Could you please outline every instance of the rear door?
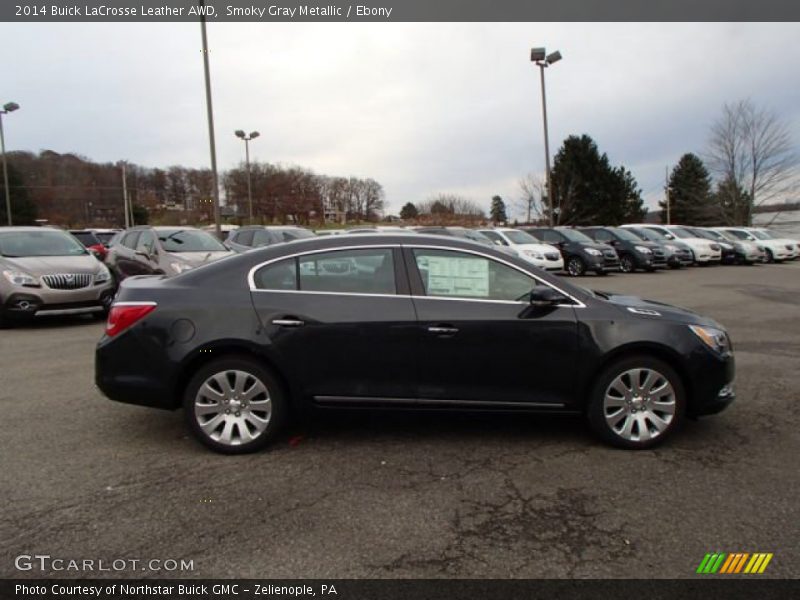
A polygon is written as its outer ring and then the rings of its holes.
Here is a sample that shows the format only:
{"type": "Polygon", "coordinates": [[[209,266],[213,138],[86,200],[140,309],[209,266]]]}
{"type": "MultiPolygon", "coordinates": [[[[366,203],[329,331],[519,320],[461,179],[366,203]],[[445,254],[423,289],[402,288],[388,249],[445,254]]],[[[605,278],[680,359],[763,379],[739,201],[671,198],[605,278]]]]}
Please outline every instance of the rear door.
{"type": "Polygon", "coordinates": [[[139,238],[142,232],[141,230],[133,230],[124,234],[119,243],[115,244],[112,248],[112,254],[111,265],[118,277],[122,279],[131,276],[146,274],[147,272],[137,258],[135,253],[139,238]]]}
{"type": "Polygon", "coordinates": [[[575,362],[577,350],[577,325],[574,306],[538,308],[530,306],[528,295],[535,285],[548,285],[511,263],[472,251],[417,247],[406,248],[406,262],[410,270],[410,281],[419,323],[418,396],[425,401],[444,400],[450,403],[478,406],[485,404],[496,408],[530,406],[559,408],[572,402],[575,362]]]}
{"type": "Polygon", "coordinates": [[[416,317],[398,247],[359,247],[305,253],[266,264],[255,270],[250,281],[253,301],[264,328],[264,342],[282,367],[301,388],[304,396],[324,405],[371,404],[378,402],[413,397],[414,391],[417,330],[416,317]]]}

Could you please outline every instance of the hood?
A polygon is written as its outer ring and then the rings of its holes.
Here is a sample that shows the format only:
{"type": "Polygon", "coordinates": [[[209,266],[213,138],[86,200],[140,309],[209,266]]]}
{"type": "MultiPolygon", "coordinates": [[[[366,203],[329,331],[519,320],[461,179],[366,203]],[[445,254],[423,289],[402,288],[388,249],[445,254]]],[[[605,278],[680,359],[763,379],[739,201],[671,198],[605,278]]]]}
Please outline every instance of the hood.
{"type": "Polygon", "coordinates": [[[698,314],[688,309],[652,300],[643,299],[635,296],[617,294],[610,292],[598,292],[607,297],[607,301],[631,316],[647,319],[663,319],[688,324],[703,325],[721,328],[719,324],[709,318],[698,314]],[[641,309],[650,313],[638,313],[628,309],[641,309]]]}
{"type": "Polygon", "coordinates": [[[18,258],[0,257],[0,264],[22,271],[34,276],[63,273],[88,273],[95,274],[99,272],[101,264],[92,254],[72,256],[16,257],[18,258]]]}
{"type": "Polygon", "coordinates": [[[513,246],[521,251],[526,250],[542,253],[557,253],[561,252],[555,247],[547,244],[540,244],[532,243],[530,244],[518,244],[513,246]]]}
{"type": "Polygon", "coordinates": [[[166,254],[169,256],[175,258],[188,264],[196,267],[235,254],[235,253],[229,250],[227,251],[200,252],[172,252],[166,254]]]}

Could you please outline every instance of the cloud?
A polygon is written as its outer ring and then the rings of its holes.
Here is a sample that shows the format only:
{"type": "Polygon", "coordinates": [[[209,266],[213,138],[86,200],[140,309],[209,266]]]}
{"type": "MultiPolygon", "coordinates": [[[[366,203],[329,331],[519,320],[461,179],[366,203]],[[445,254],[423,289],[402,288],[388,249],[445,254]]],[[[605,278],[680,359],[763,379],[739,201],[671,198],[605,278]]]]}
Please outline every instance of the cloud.
{"type": "MultiPolygon", "coordinates": [[[[651,206],[661,197],[665,166],[674,165],[684,152],[703,152],[709,126],[724,102],[747,97],[775,109],[800,135],[800,52],[798,24],[553,24],[549,23],[461,24],[342,23],[332,24],[212,24],[208,25],[219,164],[224,169],[242,160],[242,144],[232,135],[235,129],[259,130],[263,135],[250,146],[255,159],[306,166],[323,173],[374,177],[384,185],[392,209],[445,190],[463,193],[487,206],[494,193],[511,200],[518,196],[517,180],[527,172],[543,170],[544,156],[538,71],[527,59],[531,45],[560,49],[565,58],[546,71],[552,154],[568,134],[589,133],[614,162],[633,170],[651,206]]],[[[0,27],[4,57],[4,93],[23,108],[8,119],[7,142],[10,149],[71,151],[102,161],[126,159],[149,166],[206,166],[209,160],[198,24],[5,24],[0,27]]]]}

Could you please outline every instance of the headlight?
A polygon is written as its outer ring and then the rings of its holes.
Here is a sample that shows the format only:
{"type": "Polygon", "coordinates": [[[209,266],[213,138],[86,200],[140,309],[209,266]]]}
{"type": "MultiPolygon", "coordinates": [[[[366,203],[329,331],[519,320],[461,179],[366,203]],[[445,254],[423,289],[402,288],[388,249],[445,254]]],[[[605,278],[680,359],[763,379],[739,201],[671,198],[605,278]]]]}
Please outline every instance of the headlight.
{"type": "Polygon", "coordinates": [[[95,275],[94,280],[95,283],[104,283],[110,280],[111,276],[109,271],[103,264],[101,270],[95,275]]]}
{"type": "Polygon", "coordinates": [[[602,254],[599,250],[592,248],[586,248],[586,253],[595,256],[601,256],[602,254]]]}
{"type": "Polygon", "coordinates": [[[643,254],[652,254],[652,252],[649,248],[641,246],[635,246],[635,250],[640,253],[643,254]]]}
{"type": "Polygon", "coordinates": [[[523,250],[523,254],[527,255],[526,256],[534,258],[539,260],[543,260],[544,256],[540,253],[532,250],[523,250]]]}
{"type": "Polygon", "coordinates": [[[20,286],[39,287],[39,284],[36,278],[26,272],[15,270],[4,270],[3,275],[11,284],[20,286]]]}
{"type": "Polygon", "coordinates": [[[725,331],[712,327],[693,325],[689,325],[690,329],[711,349],[721,354],[726,354],[731,352],[731,345],[729,337],[725,331]]]}
{"type": "Polygon", "coordinates": [[[186,263],[178,262],[170,262],[170,266],[177,275],[185,271],[189,270],[193,268],[193,266],[186,263]]]}

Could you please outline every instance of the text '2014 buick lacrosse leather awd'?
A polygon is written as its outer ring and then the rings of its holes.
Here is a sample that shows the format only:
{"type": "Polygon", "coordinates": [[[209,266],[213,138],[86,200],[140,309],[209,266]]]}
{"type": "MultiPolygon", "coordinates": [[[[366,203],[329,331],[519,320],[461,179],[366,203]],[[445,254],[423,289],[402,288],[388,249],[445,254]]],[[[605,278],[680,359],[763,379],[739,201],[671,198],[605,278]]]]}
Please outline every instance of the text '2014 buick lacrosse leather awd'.
{"type": "Polygon", "coordinates": [[[541,271],[524,260],[469,241],[426,235],[362,235],[302,240],[249,252],[172,277],[134,277],[123,283],[96,351],[96,382],[112,400],[167,409],[184,408],[190,430],[211,449],[230,453],[251,451],[266,446],[290,416],[312,409],[365,408],[531,411],[584,414],[594,431],[606,442],[625,448],[649,448],[669,437],[686,417],[717,413],[733,400],[734,361],[729,336],[717,322],[683,309],[637,298],[587,291],[541,271]]]}

